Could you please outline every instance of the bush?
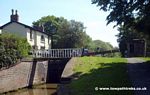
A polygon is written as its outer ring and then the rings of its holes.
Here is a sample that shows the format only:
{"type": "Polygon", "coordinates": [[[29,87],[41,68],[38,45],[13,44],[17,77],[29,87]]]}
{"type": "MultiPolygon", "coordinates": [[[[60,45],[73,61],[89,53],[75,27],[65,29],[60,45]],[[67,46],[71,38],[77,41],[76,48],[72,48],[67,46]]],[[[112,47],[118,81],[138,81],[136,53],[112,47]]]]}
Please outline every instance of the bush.
{"type": "Polygon", "coordinates": [[[3,65],[5,67],[16,63],[18,59],[20,59],[24,57],[27,57],[28,56],[28,52],[29,52],[31,48],[29,44],[25,38],[23,38],[10,34],[1,34],[0,37],[0,56],[1,54],[0,59],[0,69],[3,65]]]}

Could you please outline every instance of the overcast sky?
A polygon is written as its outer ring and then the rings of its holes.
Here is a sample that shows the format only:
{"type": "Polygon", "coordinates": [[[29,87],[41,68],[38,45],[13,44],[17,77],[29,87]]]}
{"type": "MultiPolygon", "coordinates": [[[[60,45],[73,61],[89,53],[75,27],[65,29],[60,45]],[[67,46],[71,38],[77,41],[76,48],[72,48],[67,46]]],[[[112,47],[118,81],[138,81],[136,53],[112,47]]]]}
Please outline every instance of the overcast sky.
{"type": "Polygon", "coordinates": [[[83,22],[85,27],[87,27],[86,29],[86,33],[94,40],[98,40],[98,39],[106,42],[110,42],[113,46],[118,46],[115,35],[118,33],[117,28],[113,29],[113,24],[106,26],[107,21],[106,20],[106,16],[109,14],[102,11],[99,11],[99,8],[94,5],[91,4],[91,0],[0,0],[0,25],[2,25],[10,21],[11,9],[18,10],[19,18],[19,22],[23,23],[30,26],[32,25],[32,22],[37,20],[44,16],[53,15],[57,17],[59,17],[61,16],[69,20],[74,20],[78,21],[83,22]]]}

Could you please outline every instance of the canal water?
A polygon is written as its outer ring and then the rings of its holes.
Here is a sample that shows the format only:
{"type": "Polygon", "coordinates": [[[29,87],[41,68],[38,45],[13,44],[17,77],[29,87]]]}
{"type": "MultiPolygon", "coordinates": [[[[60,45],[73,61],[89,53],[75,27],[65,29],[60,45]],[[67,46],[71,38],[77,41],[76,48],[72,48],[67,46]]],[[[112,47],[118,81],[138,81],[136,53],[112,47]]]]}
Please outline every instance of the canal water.
{"type": "Polygon", "coordinates": [[[31,88],[27,88],[19,90],[14,92],[10,92],[6,94],[1,94],[4,95],[57,95],[56,90],[57,92],[57,86],[59,85],[55,84],[44,84],[36,86],[35,86],[31,88]]]}

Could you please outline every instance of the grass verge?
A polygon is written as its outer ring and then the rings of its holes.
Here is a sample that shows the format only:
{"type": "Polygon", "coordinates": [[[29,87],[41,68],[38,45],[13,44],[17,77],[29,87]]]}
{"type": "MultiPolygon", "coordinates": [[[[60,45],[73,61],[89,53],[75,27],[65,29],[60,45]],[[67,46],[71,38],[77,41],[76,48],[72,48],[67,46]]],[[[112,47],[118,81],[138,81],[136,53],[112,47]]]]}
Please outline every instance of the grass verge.
{"type": "Polygon", "coordinates": [[[142,59],[146,61],[150,61],[150,57],[143,57],[142,59]]]}
{"type": "Polygon", "coordinates": [[[130,81],[129,81],[127,72],[126,67],[126,59],[120,58],[111,58],[93,57],[81,57],[83,58],[78,58],[76,62],[77,64],[75,65],[74,72],[75,72],[73,76],[74,78],[74,79],[68,86],[69,89],[70,87],[70,95],[133,95],[133,92],[131,91],[125,91],[121,90],[119,91],[115,90],[109,91],[111,90],[97,90],[97,88],[108,88],[113,87],[117,88],[126,87],[132,87],[130,81]]]}

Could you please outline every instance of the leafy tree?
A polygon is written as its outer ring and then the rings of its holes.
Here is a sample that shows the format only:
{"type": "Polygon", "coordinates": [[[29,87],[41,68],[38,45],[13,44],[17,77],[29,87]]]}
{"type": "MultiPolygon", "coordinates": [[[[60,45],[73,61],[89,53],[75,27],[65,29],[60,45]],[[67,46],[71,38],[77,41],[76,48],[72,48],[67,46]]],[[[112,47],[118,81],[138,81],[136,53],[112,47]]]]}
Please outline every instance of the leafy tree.
{"type": "MultiPolygon", "coordinates": [[[[110,43],[101,41],[102,40],[93,40],[91,44],[92,44],[89,48],[90,51],[94,52],[98,52],[112,50],[118,50],[118,48],[117,47],[113,47],[110,43]]],[[[107,54],[101,56],[114,57],[120,57],[120,53],[109,53],[107,54]]]]}
{"type": "Polygon", "coordinates": [[[42,17],[42,18],[35,22],[33,22],[34,27],[36,25],[40,25],[38,24],[43,23],[45,32],[52,34],[52,30],[53,32],[53,40],[52,38],[53,42],[52,47],[55,48],[77,48],[86,47],[90,46],[88,45],[90,41],[92,41],[90,37],[88,36],[84,30],[85,30],[84,24],[80,22],[78,22],[74,20],[68,21],[68,20],[63,18],[63,17],[47,16],[46,17],[42,17]]]}
{"type": "Polygon", "coordinates": [[[107,24],[111,23],[112,22],[116,22],[116,25],[114,26],[119,26],[118,30],[121,32],[118,34],[118,38],[119,46],[122,54],[123,56],[126,49],[127,51],[127,47],[126,42],[131,40],[134,39],[142,39],[146,40],[147,44],[147,49],[149,52],[150,48],[149,50],[150,41],[149,43],[150,36],[150,32],[149,34],[150,28],[150,0],[92,0],[93,5],[94,4],[98,4],[96,5],[101,8],[99,9],[101,10],[110,12],[106,19],[108,21],[107,24]]]}
{"type": "Polygon", "coordinates": [[[47,16],[43,17],[35,22],[33,22],[33,26],[44,26],[44,30],[51,35],[51,34],[55,33],[58,29],[59,23],[58,25],[59,18],[58,18],[54,16],[47,16]]]}
{"type": "MultiPolygon", "coordinates": [[[[131,28],[127,28],[123,26],[121,26],[118,28],[119,34],[117,35],[118,39],[117,41],[119,42],[119,47],[122,55],[124,58],[125,52],[127,49],[127,42],[129,42],[134,39],[144,39],[147,43],[148,46],[149,44],[149,37],[146,35],[142,33],[137,32],[131,28]]],[[[148,47],[147,50],[149,50],[148,47]]]]}
{"type": "Polygon", "coordinates": [[[101,41],[102,40],[94,40],[93,42],[92,40],[92,45],[91,49],[94,51],[102,51],[113,50],[113,47],[110,43],[101,41]]]}
{"type": "Polygon", "coordinates": [[[110,14],[106,17],[108,18],[106,18],[108,22],[106,23],[108,24],[112,22],[117,22],[116,26],[117,25],[123,25],[127,27],[129,27],[135,29],[139,32],[148,33],[146,34],[150,35],[149,33],[150,29],[150,0],[92,0],[93,5],[94,4],[98,4],[96,5],[101,8],[99,9],[105,11],[110,11],[110,14]]]}

